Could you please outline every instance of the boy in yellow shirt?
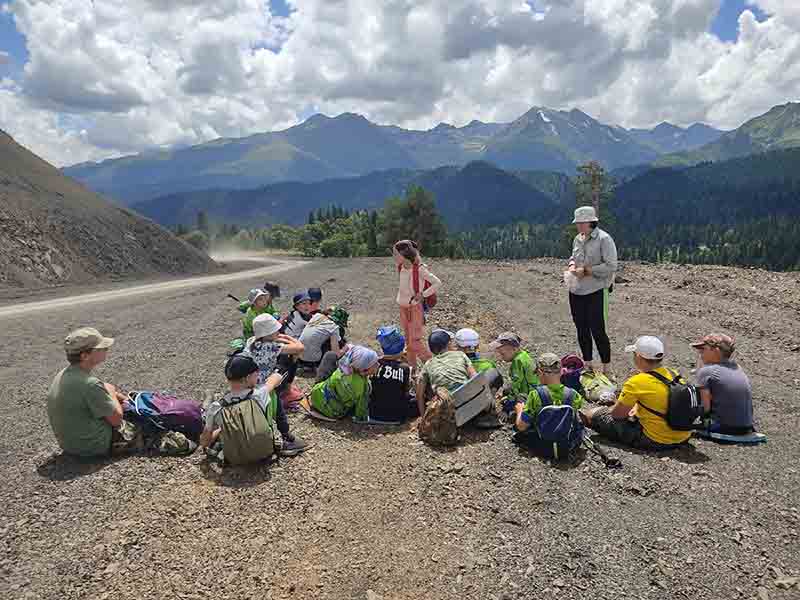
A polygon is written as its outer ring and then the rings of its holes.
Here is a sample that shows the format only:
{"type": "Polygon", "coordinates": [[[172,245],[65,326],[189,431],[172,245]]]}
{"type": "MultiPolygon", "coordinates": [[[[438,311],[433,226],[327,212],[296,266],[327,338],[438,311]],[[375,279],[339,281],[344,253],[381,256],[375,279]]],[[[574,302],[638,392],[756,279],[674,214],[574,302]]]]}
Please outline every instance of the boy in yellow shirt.
{"type": "Polygon", "coordinates": [[[640,449],[657,451],[673,449],[686,442],[691,437],[691,432],[674,430],[667,424],[666,419],[656,413],[666,414],[668,408],[669,388],[649,372],[655,372],[671,381],[675,374],[662,366],[665,353],[662,341],[655,336],[641,336],[631,345],[626,347],[626,352],[633,353],[634,364],[639,372],[628,379],[623,386],[614,406],[580,410],[580,415],[585,425],[606,438],[640,449]]]}

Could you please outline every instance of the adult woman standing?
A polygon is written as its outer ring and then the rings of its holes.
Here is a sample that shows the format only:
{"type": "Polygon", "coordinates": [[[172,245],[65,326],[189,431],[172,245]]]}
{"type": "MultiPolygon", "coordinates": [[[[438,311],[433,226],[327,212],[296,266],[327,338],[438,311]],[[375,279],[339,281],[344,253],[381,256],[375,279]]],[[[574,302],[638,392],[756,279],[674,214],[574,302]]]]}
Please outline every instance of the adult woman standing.
{"type": "Polygon", "coordinates": [[[399,285],[397,297],[397,302],[400,308],[400,321],[407,343],[406,357],[409,363],[414,370],[417,366],[417,360],[427,361],[431,356],[425,340],[425,329],[424,300],[437,292],[441,284],[439,278],[432,274],[426,265],[421,262],[421,258],[416,242],[409,240],[400,240],[393,246],[393,254],[399,275],[399,285]]]}
{"type": "Polygon", "coordinates": [[[594,208],[590,206],[576,208],[573,222],[579,231],[573,242],[573,251],[570,259],[568,272],[574,276],[569,295],[570,309],[576,328],[579,345],[587,368],[593,369],[593,340],[601,357],[603,373],[610,373],[611,353],[610,341],[606,331],[608,312],[608,296],[617,268],[617,249],[611,236],[598,227],[598,218],[594,208]]]}

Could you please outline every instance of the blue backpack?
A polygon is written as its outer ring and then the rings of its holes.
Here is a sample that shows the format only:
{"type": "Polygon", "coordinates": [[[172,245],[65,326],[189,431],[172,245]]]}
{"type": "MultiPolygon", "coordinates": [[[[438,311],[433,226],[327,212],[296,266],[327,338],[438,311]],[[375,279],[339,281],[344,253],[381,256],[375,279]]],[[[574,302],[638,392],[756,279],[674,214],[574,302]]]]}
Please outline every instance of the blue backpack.
{"type": "Polygon", "coordinates": [[[548,387],[544,385],[534,387],[542,403],[542,407],[536,419],[536,432],[541,443],[540,449],[550,457],[558,459],[567,457],[570,451],[579,445],[583,439],[584,427],[572,405],[577,393],[571,388],[565,387],[563,400],[561,405],[554,405],[548,387]]]}
{"type": "Polygon", "coordinates": [[[175,431],[183,434],[188,438],[197,442],[204,426],[202,406],[193,400],[177,398],[173,396],[155,392],[141,391],[129,393],[129,398],[124,407],[124,418],[140,424],[148,434],[153,434],[166,431],[175,431]]]}

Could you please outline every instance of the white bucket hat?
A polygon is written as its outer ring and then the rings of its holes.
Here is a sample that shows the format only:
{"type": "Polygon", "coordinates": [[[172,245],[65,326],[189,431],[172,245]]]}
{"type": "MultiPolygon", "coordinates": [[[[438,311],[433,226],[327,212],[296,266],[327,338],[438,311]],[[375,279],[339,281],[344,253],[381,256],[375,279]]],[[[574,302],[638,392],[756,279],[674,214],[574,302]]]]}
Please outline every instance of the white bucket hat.
{"type": "Polygon", "coordinates": [[[479,346],[479,335],[475,330],[468,328],[462,328],[457,331],[455,335],[455,341],[458,347],[463,348],[473,348],[479,346]]]}
{"type": "Polygon", "coordinates": [[[582,206],[575,209],[574,213],[574,217],[573,224],[579,223],[590,222],[595,222],[599,221],[599,220],[593,207],[591,206],[582,206]]]}
{"type": "Polygon", "coordinates": [[[276,333],[281,329],[281,325],[272,315],[266,314],[262,314],[253,319],[253,330],[255,338],[260,338],[272,335],[276,333]]]}
{"type": "Polygon", "coordinates": [[[635,344],[626,346],[625,351],[629,353],[635,353],[644,358],[650,360],[660,360],[664,358],[665,350],[663,343],[658,337],[652,336],[641,336],[636,339],[635,344]]]}

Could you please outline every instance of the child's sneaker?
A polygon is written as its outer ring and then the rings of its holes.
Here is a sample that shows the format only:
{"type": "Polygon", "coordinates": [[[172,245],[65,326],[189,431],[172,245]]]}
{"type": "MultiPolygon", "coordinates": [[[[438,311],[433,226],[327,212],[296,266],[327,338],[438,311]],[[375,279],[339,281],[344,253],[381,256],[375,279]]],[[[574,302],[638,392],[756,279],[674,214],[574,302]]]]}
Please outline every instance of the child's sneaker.
{"type": "Polygon", "coordinates": [[[284,439],[282,442],[281,447],[279,451],[279,455],[285,457],[290,457],[295,456],[307,450],[310,446],[300,438],[295,436],[290,440],[284,439]]]}

